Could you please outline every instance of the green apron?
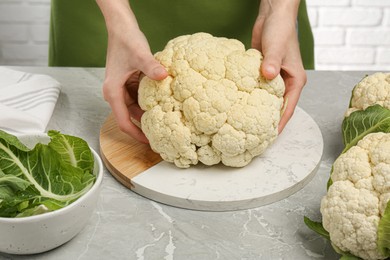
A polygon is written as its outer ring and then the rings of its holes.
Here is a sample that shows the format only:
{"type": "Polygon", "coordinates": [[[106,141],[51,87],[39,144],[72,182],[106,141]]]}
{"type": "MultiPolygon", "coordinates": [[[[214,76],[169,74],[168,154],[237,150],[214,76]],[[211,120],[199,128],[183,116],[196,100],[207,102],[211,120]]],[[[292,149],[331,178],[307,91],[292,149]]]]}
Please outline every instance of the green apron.
{"type": "MultiPolygon", "coordinates": [[[[258,13],[259,0],[172,0],[168,1],[156,0],[130,0],[130,4],[136,16],[140,27],[147,38],[153,53],[163,49],[168,40],[180,35],[191,34],[197,32],[207,32],[213,35],[239,39],[245,44],[246,48],[250,48],[252,28],[258,13]]],[[[49,49],[49,66],[98,67],[104,67],[105,63],[107,43],[107,34],[103,17],[95,1],[96,0],[51,0],[51,19],[49,49]]],[[[306,10],[305,0],[301,0],[298,18],[298,30],[302,59],[306,69],[314,69],[314,45],[312,33],[306,10]]]]}

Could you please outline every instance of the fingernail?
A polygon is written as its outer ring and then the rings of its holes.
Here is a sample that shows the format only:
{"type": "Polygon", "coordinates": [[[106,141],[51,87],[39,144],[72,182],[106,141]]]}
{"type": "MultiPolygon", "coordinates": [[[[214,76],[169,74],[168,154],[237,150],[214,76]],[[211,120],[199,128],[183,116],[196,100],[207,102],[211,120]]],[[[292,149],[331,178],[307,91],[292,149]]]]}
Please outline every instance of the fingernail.
{"type": "Polygon", "coordinates": [[[160,79],[165,76],[166,76],[167,73],[165,69],[161,67],[156,67],[153,71],[154,76],[158,78],[159,79],[160,79]]]}
{"type": "Polygon", "coordinates": [[[272,76],[276,75],[276,70],[274,66],[267,66],[266,69],[266,71],[268,75],[272,75],[272,76]]]}

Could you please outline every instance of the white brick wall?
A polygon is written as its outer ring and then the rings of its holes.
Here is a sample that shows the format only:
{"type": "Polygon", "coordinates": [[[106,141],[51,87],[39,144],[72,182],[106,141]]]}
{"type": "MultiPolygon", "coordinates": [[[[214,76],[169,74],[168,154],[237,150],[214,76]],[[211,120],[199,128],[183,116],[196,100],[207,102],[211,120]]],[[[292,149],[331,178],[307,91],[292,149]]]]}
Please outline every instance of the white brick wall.
{"type": "Polygon", "coordinates": [[[307,0],[309,16],[312,25],[316,48],[315,49],[316,69],[321,70],[390,70],[390,0],[307,0]]]}
{"type": "Polygon", "coordinates": [[[0,65],[47,65],[49,28],[50,16],[50,0],[0,0],[0,65]]]}
{"type": "MultiPolygon", "coordinates": [[[[315,49],[316,69],[323,70],[390,70],[390,0],[307,0],[308,10],[314,34],[316,47],[315,49]]],[[[0,65],[38,65],[45,66],[47,63],[50,7],[50,0],[0,0],[0,65]]]]}

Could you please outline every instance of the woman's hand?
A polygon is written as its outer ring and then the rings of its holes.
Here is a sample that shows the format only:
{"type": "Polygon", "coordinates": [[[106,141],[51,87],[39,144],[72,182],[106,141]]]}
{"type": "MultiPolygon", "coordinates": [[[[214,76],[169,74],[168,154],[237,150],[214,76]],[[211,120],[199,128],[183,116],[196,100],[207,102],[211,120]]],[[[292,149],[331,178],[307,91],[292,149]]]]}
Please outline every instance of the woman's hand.
{"type": "Polygon", "coordinates": [[[130,135],[139,141],[147,143],[148,141],[142,131],[131,120],[139,121],[143,113],[138,104],[137,100],[139,80],[140,73],[143,73],[150,78],[156,80],[161,80],[167,77],[168,73],[160,63],[154,59],[147,41],[144,35],[139,28],[134,15],[129,6],[128,0],[118,0],[114,1],[96,0],[105,18],[108,32],[108,43],[105,80],[103,86],[103,93],[104,99],[108,102],[117,121],[120,130],[130,135]]]}
{"type": "Polygon", "coordinates": [[[301,57],[296,26],[298,9],[300,0],[262,0],[260,6],[259,14],[254,25],[252,36],[252,47],[261,51],[264,57],[261,68],[260,68],[263,75],[270,80],[274,78],[280,73],[284,80],[286,88],[284,97],[286,108],[279,124],[279,133],[283,130],[285,126],[292,116],[299,99],[302,90],[307,80],[301,57]]]}

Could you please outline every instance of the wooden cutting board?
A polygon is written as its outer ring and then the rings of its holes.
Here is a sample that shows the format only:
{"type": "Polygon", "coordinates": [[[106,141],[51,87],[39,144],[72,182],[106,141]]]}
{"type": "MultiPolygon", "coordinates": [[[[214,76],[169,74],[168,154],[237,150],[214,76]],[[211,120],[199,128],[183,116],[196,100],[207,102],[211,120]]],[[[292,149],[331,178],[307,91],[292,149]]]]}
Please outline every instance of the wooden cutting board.
{"type": "Polygon", "coordinates": [[[153,152],[148,144],[141,143],[121,131],[118,126],[113,114],[110,114],[104,123],[100,131],[100,153],[103,161],[109,171],[117,180],[130,189],[134,187],[131,182],[131,179],[163,160],[157,153],[153,152]]]}

